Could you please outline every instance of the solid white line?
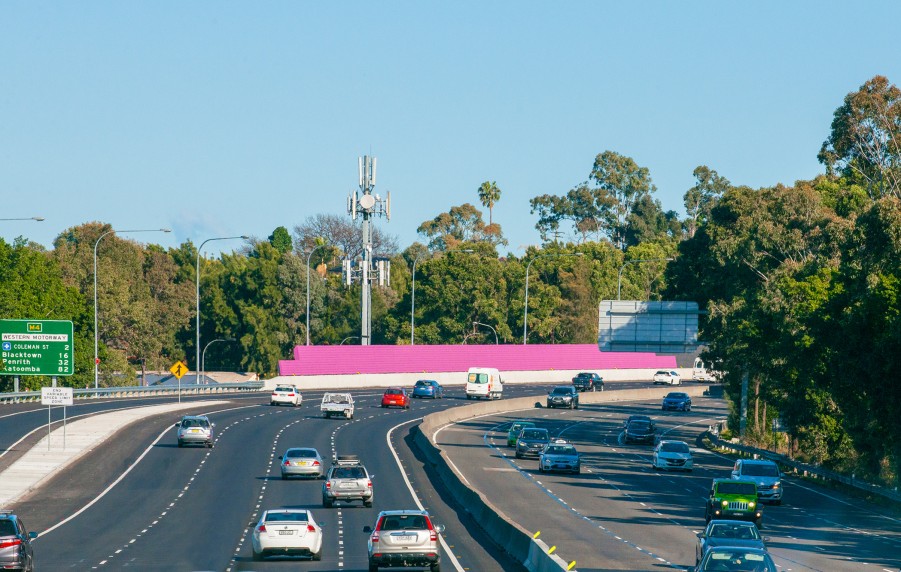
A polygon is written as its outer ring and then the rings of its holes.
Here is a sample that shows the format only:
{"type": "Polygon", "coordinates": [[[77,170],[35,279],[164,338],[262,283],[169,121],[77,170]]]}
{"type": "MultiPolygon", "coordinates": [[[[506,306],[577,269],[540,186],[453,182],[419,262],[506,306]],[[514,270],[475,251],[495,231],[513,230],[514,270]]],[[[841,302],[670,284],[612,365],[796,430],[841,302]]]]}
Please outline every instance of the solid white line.
{"type": "MultiPolygon", "coordinates": [[[[415,503],[420,510],[425,510],[414,490],[409,480],[398,456],[391,442],[391,435],[395,429],[410,423],[423,420],[421,418],[417,418],[396,425],[389,430],[386,436],[387,443],[398,467],[405,483],[415,503]]],[[[443,535],[439,534],[438,538],[445,552],[451,558],[451,563],[458,572],[466,572],[445,541],[443,535]]]]}

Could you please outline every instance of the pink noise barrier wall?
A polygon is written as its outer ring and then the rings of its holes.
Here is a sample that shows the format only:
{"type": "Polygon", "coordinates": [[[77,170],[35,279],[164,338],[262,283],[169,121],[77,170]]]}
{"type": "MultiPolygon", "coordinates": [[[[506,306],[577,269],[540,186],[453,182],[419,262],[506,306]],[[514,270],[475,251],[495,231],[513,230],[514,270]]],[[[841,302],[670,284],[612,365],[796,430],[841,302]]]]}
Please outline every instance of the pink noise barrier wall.
{"type": "Polygon", "coordinates": [[[595,344],[572,345],[459,345],[309,346],[295,346],[293,360],[279,360],[279,372],[280,376],[290,376],[407,373],[464,372],[471,367],[491,367],[503,371],[542,371],[587,369],[591,370],[676,368],[675,356],[664,356],[651,353],[616,352],[601,352],[595,344]]]}

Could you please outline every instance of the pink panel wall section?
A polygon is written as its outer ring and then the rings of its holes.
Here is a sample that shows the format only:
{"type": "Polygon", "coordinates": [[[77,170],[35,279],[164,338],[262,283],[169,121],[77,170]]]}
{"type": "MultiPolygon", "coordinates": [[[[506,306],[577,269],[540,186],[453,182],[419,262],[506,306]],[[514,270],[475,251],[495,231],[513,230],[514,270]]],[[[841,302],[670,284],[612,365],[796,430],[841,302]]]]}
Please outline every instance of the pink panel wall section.
{"type": "Polygon", "coordinates": [[[575,345],[445,345],[353,346],[295,346],[293,360],[280,360],[279,365],[280,375],[322,375],[443,372],[465,371],[470,367],[492,367],[504,371],[540,371],[586,369],[651,369],[676,367],[675,356],[664,356],[651,353],[601,352],[595,344],[575,345]]]}

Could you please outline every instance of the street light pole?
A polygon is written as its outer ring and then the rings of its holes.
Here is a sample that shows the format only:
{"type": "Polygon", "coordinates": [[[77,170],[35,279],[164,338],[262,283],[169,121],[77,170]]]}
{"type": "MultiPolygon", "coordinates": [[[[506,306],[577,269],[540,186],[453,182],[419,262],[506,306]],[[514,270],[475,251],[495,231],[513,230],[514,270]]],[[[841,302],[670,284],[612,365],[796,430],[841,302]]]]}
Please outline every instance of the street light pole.
{"type": "MultiPolygon", "coordinates": [[[[95,389],[99,389],[99,366],[98,347],[99,343],[98,328],[98,297],[97,292],[98,288],[97,267],[97,252],[100,241],[107,235],[118,232],[123,233],[154,232],[162,232],[169,233],[172,229],[165,228],[161,229],[137,229],[123,230],[119,231],[112,229],[100,235],[95,242],[93,250],[93,269],[94,287],[93,291],[94,303],[94,373],[95,389]]],[[[43,220],[43,218],[37,217],[33,217],[37,220],[43,220]]]]}
{"type": "Polygon", "coordinates": [[[494,327],[490,326],[490,325],[479,322],[473,322],[473,325],[479,325],[487,327],[493,331],[495,336],[496,341],[496,345],[498,345],[498,338],[497,333],[494,327]]]}
{"type": "Polygon", "coordinates": [[[23,221],[32,220],[40,222],[46,220],[42,217],[24,217],[20,218],[0,218],[0,221],[23,221]]]}
{"type": "Polygon", "coordinates": [[[196,329],[195,356],[195,372],[199,373],[201,363],[200,334],[200,260],[203,247],[207,242],[224,240],[241,239],[247,240],[249,237],[245,235],[240,236],[218,237],[210,238],[203,241],[197,249],[196,266],[195,270],[196,290],[195,288],[196,300],[195,329],[196,329]]]}
{"type": "Polygon", "coordinates": [[[549,253],[536,256],[528,263],[527,268],[525,283],[524,309],[523,330],[523,345],[527,345],[527,326],[528,304],[529,282],[529,276],[530,268],[533,262],[541,258],[571,256],[583,256],[583,252],[578,252],[574,253],[549,253]]]}
{"type": "MultiPolygon", "coordinates": [[[[206,344],[201,355],[201,379],[205,379],[205,353],[208,347],[213,344],[217,342],[230,342],[237,341],[233,338],[218,338],[211,341],[206,344]]],[[[200,381],[197,382],[200,384],[200,381]]]]}
{"type": "Polygon", "coordinates": [[[624,268],[628,265],[633,263],[650,262],[670,261],[675,260],[672,258],[657,258],[653,259],[637,259],[625,261],[619,270],[618,275],[617,300],[621,300],[621,283],[622,275],[624,268]]]}
{"type": "Polygon", "coordinates": [[[357,336],[348,336],[341,341],[339,345],[343,345],[344,343],[345,342],[351,339],[359,339],[359,337],[357,336]]]}
{"type": "Polygon", "coordinates": [[[307,259],[306,304],[306,346],[310,346],[310,268],[312,255],[315,251],[329,245],[327,244],[322,244],[312,249],[308,254],[307,259]]]}

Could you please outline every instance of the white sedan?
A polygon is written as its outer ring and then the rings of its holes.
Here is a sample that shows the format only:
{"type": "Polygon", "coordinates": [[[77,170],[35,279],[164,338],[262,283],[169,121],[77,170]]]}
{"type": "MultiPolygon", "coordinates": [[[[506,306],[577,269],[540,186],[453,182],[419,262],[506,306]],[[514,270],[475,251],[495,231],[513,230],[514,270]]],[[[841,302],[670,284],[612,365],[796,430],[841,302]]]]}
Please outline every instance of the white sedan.
{"type": "Polygon", "coordinates": [[[656,470],[679,470],[692,471],[693,467],[693,459],[691,451],[687,443],[682,441],[668,440],[662,440],[656,445],[652,459],[652,467],[656,470]]]}
{"type": "Polygon", "coordinates": [[[302,404],[302,396],[295,386],[291,385],[287,385],[283,386],[277,386],[273,391],[270,398],[270,405],[274,406],[284,404],[296,407],[302,404]]]}
{"type": "Polygon", "coordinates": [[[321,560],[322,544],[322,526],[316,523],[311,512],[304,509],[290,509],[284,508],[264,511],[254,529],[252,537],[252,553],[254,561],[259,561],[266,557],[277,556],[299,556],[309,558],[316,561],[321,560]]]}
{"type": "Polygon", "coordinates": [[[674,370],[660,370],[655,373],[653,380],[655,385],[658,384],[681,385],[682,380],[680,374],[674,370]]]}

